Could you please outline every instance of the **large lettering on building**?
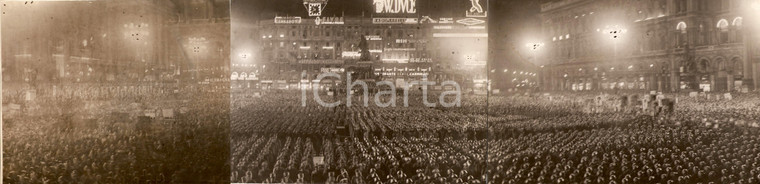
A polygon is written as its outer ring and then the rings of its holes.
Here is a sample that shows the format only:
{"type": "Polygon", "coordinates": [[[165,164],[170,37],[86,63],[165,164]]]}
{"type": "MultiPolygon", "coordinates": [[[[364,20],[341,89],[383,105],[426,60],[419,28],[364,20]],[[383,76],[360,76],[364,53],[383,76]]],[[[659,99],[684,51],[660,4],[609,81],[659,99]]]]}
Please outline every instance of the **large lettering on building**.
{"type": "Polygon", "coordinates": [[[374,0],[373,2],[375,9],[375,13],[416,13],[416,0],[374,0]]]}

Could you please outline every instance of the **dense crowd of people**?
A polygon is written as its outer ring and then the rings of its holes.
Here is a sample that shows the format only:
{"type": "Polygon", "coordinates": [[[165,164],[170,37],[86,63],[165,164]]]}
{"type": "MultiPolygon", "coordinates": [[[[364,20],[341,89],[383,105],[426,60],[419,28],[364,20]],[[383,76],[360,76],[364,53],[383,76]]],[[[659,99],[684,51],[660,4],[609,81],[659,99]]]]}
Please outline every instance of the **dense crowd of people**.
{"type": "MultiPolygon", "coordinates": [[[[256,98],[233,98],[232,125],[232,173],[229,179],[234,182],[296,183],[551,183],[757,183],[760,179],[760,131],[755,126],[759,121],[756,109],[760,106],[760,93],[734,94],[733,99],[709,100],[684,94],[663,94],[669,98],[679,101],[673,113],[661,114],[643,113],[640,106],[644,103],[632,98],[627,107],[621,107],[620,98],[609,98],[610,104],[601,104],[610,111],[588,111],[584,109],[598,94],[583,93],[524,96],[488,96],[486,105],[486,97],[465,95],[462,108],[433,108],[411,103],[420,96],[411,96],[409,107],[384,107],[356,105],[349,107],[321,107],[310,100],[302,107],[300,94],[284,92],[272,92],[256,98]],[[341,125],[351,129],[350,134],[340,133],[341,125]]],[[[333,100],[328,95],[321,98],[333,100]]]]}
{"type": "Polygon", "coordinates": [[[172,98],[164,95],[148,95],[138,91],[124,98],[104,99],[94,98],[86,93],[59,93],[54,96],[49,93],[39,92],[33,100],[21,99],[11,96],[4,97],[4,106],[13,103],[25,104],[21,111],[12,116],[4,116],[3,127],[3,181],[9,183],[153,183],[228,182],[230,170],[229,161],[229,102],[222,91],[206,90],[172,98]],[[154,118],[144,126],[138,123],[149,109],[174,109],[173,116],[158,121],[154,118]],[[122,117],[113,116],[112,114],[128,114],[122,117]],[[87,120],[92,120],[90,125],[82,124],[87,120]]]}

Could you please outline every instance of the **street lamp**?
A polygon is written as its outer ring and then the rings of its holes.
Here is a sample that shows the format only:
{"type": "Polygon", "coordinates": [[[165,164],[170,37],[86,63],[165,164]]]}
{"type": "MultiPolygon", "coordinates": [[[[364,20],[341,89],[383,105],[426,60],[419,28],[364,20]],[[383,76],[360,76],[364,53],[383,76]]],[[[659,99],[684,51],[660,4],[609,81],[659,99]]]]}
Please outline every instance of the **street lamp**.
{"type": "MultiPolygon", "coordinates": [[[[540,48],[545,44],[541,42],[536,42],[534,43],[527,43],[526,46],[527,47],[531,50],[533,56],[534,62],[534,64],[538,64],[537,53],[540,48]]],[[[542,80],[538,80],[537,79],[539,87],[542,83],[542,80]]],[[[541,65],[541,68],[543,68],[543,65],[541,65]]],[[[541,72],[540,69],[539,72],[541,72]]],[[[540,77],[543,75],[539,76],[540,77]]]]}
{"type": "MultiPolygon", "coordinates": [[[[609,25],[605,26],[605,28],[601,30],[597,28],[597,31],[601,31],[601,33],[607,36],[611,39],[612,39],[613,45],[613,64],[617,59],[617,46],[619,41],[622,37],[623,34],[627,33],[627,29],[620,25],[614,24],[616,25],[609,25]]],[[[615,67],[613,67],[609,70],[613,71],[615,67]]]]}

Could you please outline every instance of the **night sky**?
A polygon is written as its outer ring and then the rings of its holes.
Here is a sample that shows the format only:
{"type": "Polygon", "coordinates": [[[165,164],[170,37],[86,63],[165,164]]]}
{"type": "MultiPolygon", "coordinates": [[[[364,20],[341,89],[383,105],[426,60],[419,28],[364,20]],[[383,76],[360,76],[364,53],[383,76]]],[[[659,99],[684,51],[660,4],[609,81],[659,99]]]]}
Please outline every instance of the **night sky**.
{"type": "MultiPolygon", "coordinates": [[[[307,12],[303,4],[303,0],[232,0],[232,15],[237,14],[248,18],[271,19],[275,16],[295,16],[308,17],[307,12]]],[[[471,5],[469,0],[416,0],[417,14],[387,14],[383,15],[375,14],[376,17],[383,16],[383,17],[404,16],[414,17],[418,16],[445,17],[459,17],[464,16],[464,13],[471,5]]],[[[329,0],[327,5],[323,11],[323,16],[339,16],[343,14],[350,17],[355,17],[364,15],[370,17],[374,9],[372,5],[372,0],[329,0]]],[[[481,3],[485,8],[487,0],[481,0],[481,3]]]]}
{"type": "MultiPolygon", "coordinates": [[[[490,67],[501,70],[505,68],[516,69],[530,69],[533,56],[524,52],[526,40],[540,39],[537,34],[540,30],[540,20],[538,16],[541,4],[552,0],[481,0],[481,4],[488,8],[489,20],[489,55],[490,67]]],[[[275,16],[295,16],[308,17],[302,0],[231,0],[233,24],[240,23],[252,23],[256,20],[271,19],[275,16]]],[[[415,16],[429,15],[433,18],[442,17],[454,17],[461,16],[470,6],[470,1],[466,0],[417,0],[417,14],[407,14],[401,16],[415,16]]],[[[339,16],[343,14],[351,17],[362,16],[363,11],[365,16],[370,17],[373,10],[372,0],[330,0],[323,12],[323,16],[339,16]]],[[[373,16],[398,16],[400,15],[376,15],[373,16]]]]}

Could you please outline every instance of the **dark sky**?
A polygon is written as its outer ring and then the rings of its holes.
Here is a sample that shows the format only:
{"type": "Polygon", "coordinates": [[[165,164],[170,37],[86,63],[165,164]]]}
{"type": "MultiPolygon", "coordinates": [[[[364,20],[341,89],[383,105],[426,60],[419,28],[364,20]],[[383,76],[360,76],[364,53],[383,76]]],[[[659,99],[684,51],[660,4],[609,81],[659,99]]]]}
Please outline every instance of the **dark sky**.
{"type": "MultiPolygon", "coordinates": [[[[539,13],[541,4],[552,0],[481,0],[481,4],[488,8],[489,22],[489,55],[492,68],[498,69],[509,68],[529,68],[533,56],[520,51],[525,48],[526,40],[539,39],[540,25],[539,13]]],[[[275,15],[286,16],[296,16],[307,17],[307,12],[303,5],[303,0],[232,0],[231,11],[233,22],[246,22],[250,23],[260,19],[272,19],[275,15]]],[[[464,13],[470,6],[470,0],[417,0],[417,14],[406,16],[414,16],[429,15],[433,18],[440,17],[456,17],[464,13]]],[[[323,12],[323,16],[340,16],[343,12],[347,16],[361,16],[363,11],[367,17],[373,11],[372,0],[330,0],[323,12]]],[[[393,15],[374,15],[378,16],[395,16],[393,15]]]]}
{"type": "MultiPolygon", "coordinates": [[[[232,0],[232,10],[233,18],[236,14],[243,18],[253,18],[272,19],[275,15],[284,16],[295,16],[308,17],[307,12],[303,4],[303,0],[232,0]]],[[[373,15],[376,16],[405,16],[414,17],[418,16],[445,17],[459,17],[464,16],[464,12],[471,6],[469,0],[416,0],[417,14],[399,14],[393,15],[389,14],[381,15],[373,15]]],[[[323,12],[323,16],[339,16],[343,14],[350,17],[362,16],[363,11],[365,16],[370,17],[374,9],[372,5],[373,0],[329,0],[323,12]]],[[[487,0],[481,0],[481,4],[486,7],[487,0]]]]}

